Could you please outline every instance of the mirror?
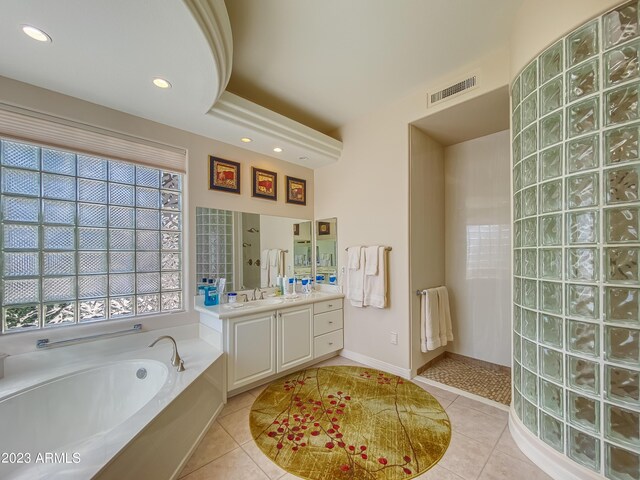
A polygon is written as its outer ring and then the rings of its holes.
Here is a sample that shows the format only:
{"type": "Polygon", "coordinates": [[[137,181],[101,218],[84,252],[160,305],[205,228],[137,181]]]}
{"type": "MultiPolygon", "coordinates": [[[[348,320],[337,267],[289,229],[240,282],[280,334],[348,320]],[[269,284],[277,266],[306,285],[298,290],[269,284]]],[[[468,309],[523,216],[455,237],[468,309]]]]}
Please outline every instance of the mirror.
{"type": "Polygon", "coordinates": [[[251,289],[259,287],[264,288],[275,285],[275,279],[278,274],[290,276],[294,274],[298,277],[311,276],[311,267],[313,263],[311,243],[311,222],[307,220],[230,211],[210,208],[196,207],[196,277],[198,282],[203,278],[225,278],[227,283],[226,291],[251,289]],[[264,250],[278,250],[283,252],[283,256],[278,255],[274,260],[277,265],[271,265],[271,260],[266,261],[270,264],[263,269],[264,250]],[[307,244],[298,244],[303,238],[308,240],[307,244]],[[306,246],[307,250],[296,250],[306,246]]]}
{"type": "Polygon", "coordinates": [[[338,271],[337,261],[338,257],[337,252],[337,218],[331,218],[317,221],[316,222],[316,283],[334,284],[337,283],[337,269],[338,271]]]}

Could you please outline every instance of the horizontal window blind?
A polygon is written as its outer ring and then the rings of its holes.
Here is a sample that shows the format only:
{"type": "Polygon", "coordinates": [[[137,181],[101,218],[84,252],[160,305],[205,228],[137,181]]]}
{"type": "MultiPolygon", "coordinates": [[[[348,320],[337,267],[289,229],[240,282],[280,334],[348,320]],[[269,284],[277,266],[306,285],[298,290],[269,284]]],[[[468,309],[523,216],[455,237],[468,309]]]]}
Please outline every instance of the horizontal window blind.
{"type": "Polygon", "coordinates": [[[18,140],[33,142],[83,153],[141,164],[186,174],[186,150],[146,140],[33,111],[0,103],[0,135],[18,140]]]}

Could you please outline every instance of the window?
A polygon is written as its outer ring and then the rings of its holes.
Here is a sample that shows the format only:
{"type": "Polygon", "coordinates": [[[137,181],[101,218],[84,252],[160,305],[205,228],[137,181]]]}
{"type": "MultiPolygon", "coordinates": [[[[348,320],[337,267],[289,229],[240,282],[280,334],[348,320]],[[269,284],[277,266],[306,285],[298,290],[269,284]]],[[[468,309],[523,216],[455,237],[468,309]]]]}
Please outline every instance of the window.
{"type": "Polygon", "coordinates": [[[160,313],[182,309],[182,213],[181,174],[149,167],[6,140],[0,140],[0,191],[2,283],[0,298],[2,305],[2,333],[160,313]]]}

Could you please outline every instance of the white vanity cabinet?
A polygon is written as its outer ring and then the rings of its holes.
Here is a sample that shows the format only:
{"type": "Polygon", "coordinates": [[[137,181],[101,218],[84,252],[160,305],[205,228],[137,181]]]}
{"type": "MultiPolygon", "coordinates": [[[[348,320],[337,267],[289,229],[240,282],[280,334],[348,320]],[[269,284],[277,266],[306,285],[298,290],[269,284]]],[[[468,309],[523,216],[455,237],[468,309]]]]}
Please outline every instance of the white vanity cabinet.
{"type": "Polygon", "coordinates": [[[195,300],[195,309],[200,312],[200,335],[212,344],[221,346],[227,355],[227,392],[232,393],[245,390],[259,384],[261,380],[270,379],[299,367],[311,365],[314,361],[343,348],[343,300],[340,294],[316,294],[308,297],[272,305],[262,304],[243,306],[235,308],[228,305],[205,307],[199,297],[195,300]]]}
{"type": "Polygon", "coordinates": [[[270,376],[276,373],[276,312],[267,312],[229,319],[225,349],[228,353],[227,370],[227,387],[228,391],[250,384],[256,381],[270,376]]]}
{"type": "Polygon", "coordinates": [[[278,310],[277,315],[277,371],[280,372],[308,362],[314,358],[314,335],[313,314],[311,305],[300,305],[302,306],[278,310]]]}
{"type": "Polygon", "coordinates": [[[313,307],[314,311],[314,358],[320,357],[329,353],[343,348],[343,299],[333,299],[315,303],[313,307]]]}

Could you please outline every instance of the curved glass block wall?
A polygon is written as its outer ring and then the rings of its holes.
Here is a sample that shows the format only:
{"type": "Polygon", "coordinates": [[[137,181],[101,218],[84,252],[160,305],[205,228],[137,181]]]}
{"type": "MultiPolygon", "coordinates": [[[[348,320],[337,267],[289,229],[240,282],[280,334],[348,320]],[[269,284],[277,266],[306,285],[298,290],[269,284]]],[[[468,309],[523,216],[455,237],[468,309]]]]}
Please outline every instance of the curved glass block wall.
{"type": "Polygon", "coordinates": [[[640,52],[639,1],[625,4],[583,25],[548,48],[523,69],[512,85],[514,260],[514,330],[513,335],[514,409],[526,428],[551,447],[589,469],[615,480],[639,480],[640,474],[640,275],[638,264],[640,249],[640,196],[638,189],[640,170],[640,52]]]}

